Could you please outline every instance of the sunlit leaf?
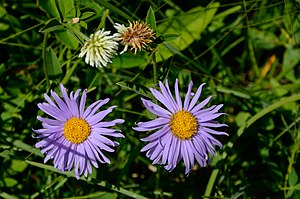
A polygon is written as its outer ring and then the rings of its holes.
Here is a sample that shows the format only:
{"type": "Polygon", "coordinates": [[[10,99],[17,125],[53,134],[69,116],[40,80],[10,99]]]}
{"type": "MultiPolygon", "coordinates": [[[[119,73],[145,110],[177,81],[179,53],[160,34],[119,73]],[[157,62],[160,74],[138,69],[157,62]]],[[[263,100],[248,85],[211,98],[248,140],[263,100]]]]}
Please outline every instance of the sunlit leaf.
{"type": "Polygon", "coordinates": [[[61,13],[63,17],[63,19],[70,18],[68,19],[75,17],[76,11],[74,4],[74,0],[64,0],[62,1],[56,1],[58,2],[59,10],[61,13]]]}
{"type": "Polygon", "coordinates": [[[16,179],[8,177],[3,178],[0,182],[0,187],[3,187],[4,186],[9,188],[12,187],[16,186],[18,183],[18,181],[16,179]]]}
{"type": "Polygon", "coordinates": [[[114,58],[112,63],[112,67],[117,68],[128,68],[139,67],[141,68],[147,65],[147,60],[144,55],[140,54],[134,55],[128,53],[124,53],[124,54],[119,55],[115,57],[114,58]]]}
{"type": "Polygon", "coordinates": [[[96,13],[93,12],[85,12],[81,14],[83,15],[79,18],[81,19],[85,19],[90,17],[96,13]]]}
{"type": "Polygon", "coordinates": [[[37,3],[40,8],[46,12],[49,16],[54,17],[57,19],[60,19],[60,17],[56,4],[55,0],[38,0],[37,3]]]}
{"type": "Polygon", "coordinates": [[[10,167],[13,171],[18,172],[22,172],[27,168],[28,164],[26,162],[19,160],[14,159],[13,161],[12,159],[11,167],[10,167]]]}
{"type": "MultiPolygon", "coordinates": [[[[171,45],[179,51],[181,51],[188,47],[192,43],[196,40],[200,38],[200,34],[207,26],[213,18],[217,10],[219,3],[212,3],[206,9],[202,7],[198,6],[193,8],[185,13],[180,14],[180,15],[169,18],[165,21],[157,26],[157,35],[173,34],[180,35],[179,38],[169,43],[171,45]]],[[[159,55],[156,61],[160,61],[164,59],[167,59],[174,54],[167,48],[162,45],[159,45],[158,48],[159,55]]]]}
{"type": "Polygon", "coordinates": [[[66,29],[61,29],[63,30],[59,30],[55,31],[55,36],[56,34],[57,39],[67,46],[72,49],[77,49],[79,45],[79,43],[75,36],[72,34],[66,29]]]}

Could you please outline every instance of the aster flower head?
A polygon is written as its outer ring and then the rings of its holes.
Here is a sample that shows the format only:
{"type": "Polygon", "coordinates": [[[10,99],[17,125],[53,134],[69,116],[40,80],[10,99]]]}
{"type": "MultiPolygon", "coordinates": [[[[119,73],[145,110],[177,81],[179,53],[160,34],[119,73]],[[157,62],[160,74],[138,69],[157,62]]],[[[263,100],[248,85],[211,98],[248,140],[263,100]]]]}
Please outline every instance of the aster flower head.
{"type": "Polygon", "coordinates": [[[116,53],[117,49],[118,49],[117,34],[110,35],[110,31],[104,31],[104,29],[102,29],[93,34],[90,35],[89,40],[87,40],[83,46],[80,51],[79,57],[81,58],[85,56],[85,62],[90,65],[94,67],[99,67],[106,66],[108,62],[109,63],[112,63],[112,60],[111,60],[116,53]]]}
{"type": "Polygon", "coordinates": [[[101,107],[109,101],[109,99],[99,100],[90,105],[85,110],[86,99],[87,95],[85,89],[79,98],[80,89],[73,93],[72,91],[69,96],[64,86],[61,83],[60,87],[62,95],[62,99],[56,92],[51,91],[52,100],[47,94],[44,94],[46,102],[38,104],[38,107],[44,112],[52,118],[46,118],[39,116],[36,117],[42,124],[42,129],[32,130],[37,134],[36,138],[43,139],[34,145],[37,148],[41,148],[42,154],[46,154],[44,161],[45,164],[49,159],[54,159],[54,167],[63,172],[71,170],[74,165],[75,173],[77,180],[83,173],[86,178],[88,173],[92,173],[92,168],[91,164],[98,169],[98,162],[103,163],[110,163],[110,161],[103,152],[105,151],[110,152],[114,151],[113,147],[118,146],[118,142],[112,140],[108,137],[118,137],[125,138],[120,132],[121,131],[109,128],[124,122],[122,119],[117,119],[110,121],[102,121],[116,106],[112,106],[105,110],[97,112],[101,107]]]}
{"type": "Polygon", "coordinates": [[[114,26],[117,30],[118,31],[117,35],[119,38],[121,44],[125,46],[123,52],[122,50],[121,54],[127,51],[128,47],[130,47],[130,50],[134,50],[134,54],[135,53],[139,50],[141,51],[146,49],[149,44],[153,42],[155,38],[155,34],[150,26],[144,22],[138,21],[134,21],[133,23],[129,22],[129,27],[125,27],[123,23],[122,25],[115,22],[115,26],[114,26]]]}
{"type": "Polygon", "coordinates": [[[176,78],[175,87],[175,99],[172,95],[167,80],[165,83],[159,82],[160,91],[154,88],[150,88],[150,90],[153,95],[164,107],[158,105],[149,100],[141,98],[145,107],[152,113],[158,116],[156,119],[146,122],[139,122],[133,130],[140,131],[151,131],[155,130],[156,132],[140,140],[148,143],[140,150],[143,152],[147,151],[146,156],[152,160],[154,164],[162,164],[167,171],[172,171],[182,159],[186,168],[184,173],[188,174],[195,164],[195,159],[201,167],[206,166],[209,159],[209,154],[214,155],[215,151],[214,144],[222,148],[222,144],[211,135],[228,135],[227,133],[211,129],[228,125],[224,124],[219,124],[215,119],[225,113],[217,113],[223,105],[214,105],[208,108],[202,109],[210,101],[211,96],[197,104],[199,98],[204,84],[200,85],[195,95],[191,98],[193,82],[190,82],[184,101],[182,101],[178,87],[178,81],[176,78]]]}

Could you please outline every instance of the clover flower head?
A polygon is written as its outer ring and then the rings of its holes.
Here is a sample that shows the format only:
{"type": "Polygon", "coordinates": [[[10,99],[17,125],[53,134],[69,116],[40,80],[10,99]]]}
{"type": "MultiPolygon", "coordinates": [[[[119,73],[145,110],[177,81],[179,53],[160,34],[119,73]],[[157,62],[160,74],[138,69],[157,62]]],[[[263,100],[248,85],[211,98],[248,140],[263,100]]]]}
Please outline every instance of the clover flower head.
{"type": "Polygon", "coordinates": [[[110,35],[110,31],[104,31],[104,29],[102,29],[93,34],[90,35],[89,40],[86,41],[80,51],[79,57],[81,58],[85,56],[85,62],[90,65],[94,67],[98,67],[107,66],[108,63],[112,63],[112,60],[113,56],[117,54],[116,52],[118,48],[117,35],[117,34],[110,35]]]}
{"type": "Polygon", "coordinates": [[[109,99],[99,100],[90,105],[85,110],[86,99],[87,95],[85,89],[79,98],[80,89],[73,93],[68,94],[64,86],[61,83],[60,87],[62,95],[62,99],[56,92],[51,91],[51,95],[54,100],[46,94],[44,94],[46,102],[38,104],[38,107],[45,113],[50,116],[50,118],[46,118],[39,116],[36,117],[42,124],[42,129],[32,130],[37,134],[36,138],[43,139],[35,144],[35,148],[41,148],[42,154],[46,154],[44,161],[45,164],[49,159],[54,159],[54,167],[63,172],[71,170],[74,167],[77,180],[83,173],[86,178],[88,173],[92,173],[92,168],[91,164],[98,169],[98,162],[103,163],[111,163],[104,153],[104,151],[111,152],[115,150],[112,148],[118,146],[118,142],[112,140],[108,137],[118,137],[125,138],[120,132],[121,131],[110,128],[125,121],[121,119],[117,119],[110,121],[102,121],[116,106],[112,106],[105,110],[98,111],[101,107],[109,101],[109,99]]]}
{"type": "Polygon", "coordinates": [[[125,46],[123,52],[122,50],[121,54],[127,51],[130,46],[130,50],[134,50],[135,55],[138,50],[142,51],[146,49],[149,44],[153,42],[155,38],[155,34],[150,26],[144,22],[138,21],[134,21],[133,23],[129,22],[129,26],[127,27],[126,28],[124,24],[115,23],[115,28],[117,29],[118,33],[116,33],[119,39],[121,44],[125,46]]]}
{"type": "Polygon", "coordinates": [[[191,98],[193,82],[190,82],[188,89],[183,102],[182,101],[178,87],[178,81],[176,78],[175,87],[175,99],[172,95],[167,80],[165,83],[159,82],[160,91],[154,88],[150,88],[150,90],[153,95],[164,107],[142,98],[142,101],[145,107],[152,113],[158,116],[156,119],[146,122],[139,122],[133,130],[140,131],[151,131],[155,130],[156,132],[140,140],[148,143],[140,150],[143,152],[147,151],[146,156],[152,160],[154,164],[162,164],[167,171],[172,171],[182,159],[186,168],[184,173],[188,174],[195,164],[195,159],[201,167],[206,166],[209,159],[209,154],[214,155],[215,151],[214,145],[222,147],[222,144],[215,138],[211,135],[229,135],[226,133],[221,131],[213,130],[212,128],[224,127],[228,125],[218,123],[215,119],[224,114],[225,113],[217,113],[223,105],[214,105],[208,108],[203,109],[204,106],[207,105],[211,98],[211,96],[197,104],[199,98],[204,84],[200,85],[195,95],[191,98]]]}

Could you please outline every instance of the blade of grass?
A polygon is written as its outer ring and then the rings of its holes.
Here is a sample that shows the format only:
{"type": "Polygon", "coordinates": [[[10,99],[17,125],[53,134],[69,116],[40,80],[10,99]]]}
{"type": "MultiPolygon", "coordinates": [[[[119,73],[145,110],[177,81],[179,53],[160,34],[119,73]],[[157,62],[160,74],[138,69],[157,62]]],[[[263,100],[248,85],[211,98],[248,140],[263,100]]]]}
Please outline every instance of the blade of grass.
{"type": "Polygon", "coordinates": [[[251,118],[242,126],[239,128],[237,133],[238,135],[238,137],[240,137],[246,128],[250,127],[253,123],[268,113],[288,103],[293,102],[300,100],[300,94],[296,94],[286,98],[284,98],[277,102],[265,108],[256,114],[251,118]]]}

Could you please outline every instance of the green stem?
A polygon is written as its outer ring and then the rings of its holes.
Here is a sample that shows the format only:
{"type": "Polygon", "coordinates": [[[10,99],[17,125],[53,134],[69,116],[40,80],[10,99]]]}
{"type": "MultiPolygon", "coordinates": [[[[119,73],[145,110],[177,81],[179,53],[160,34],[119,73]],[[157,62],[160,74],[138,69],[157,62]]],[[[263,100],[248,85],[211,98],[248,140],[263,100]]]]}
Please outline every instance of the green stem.
{"type": "Polygon", "coordinates": [[[45,76],[47,83],[48,88],[50,88],[50,82],[48,77],[48,73],[46,65],[46,53],[47,43],[48,33],[46,33],[44,34],[43,45],[43,51],[42,55],[43,59],[43,65],[45,76]]]}
{"type": "Polygon", "coordinates": [[[156,59],[156,55],[154,51],[152,54],[153,71],[153,76],[154,86],[157,82],[157,70],[156,59]]]}
{"type": "MultiPolygon", "coordinates": [[[[299,135],[298,137],[298,139],[295,144],[293,148],[292,153],[290,158],[288,167],[287,172],[285,176],[284,188],[285,188],[289,185],[288,184],[289,177],[292,171],[293,165],[295,162],[295,157],[298,150],[299,150],[300,143],[299,135]]],[[[286,191],[287,193],[286,189],[284,192],[285,198],[287,198],[287,194],[286,191]]],[[[300,134],[300,132],[298,132],[298,135],[300,134]]]]}
{"type": "Polygon", "coordinates": [[[36,28],[42,25],[44,23],[39,23],[41,24],[38,24],[29,28],[19,32],[15,34],[9,36],[0,40],[0,42],[3,42],[9,39],[13,38],[26,32],[36,28]]]}
{"type": "Polygon", "coordinates": [[[67,70],[65,75],[62,81],[60,82],[64,85],[68,82],[71,77],[73,73],[77,67],[81,60],[79,59],[75,61],[72,67],[67,70]]]}

